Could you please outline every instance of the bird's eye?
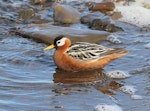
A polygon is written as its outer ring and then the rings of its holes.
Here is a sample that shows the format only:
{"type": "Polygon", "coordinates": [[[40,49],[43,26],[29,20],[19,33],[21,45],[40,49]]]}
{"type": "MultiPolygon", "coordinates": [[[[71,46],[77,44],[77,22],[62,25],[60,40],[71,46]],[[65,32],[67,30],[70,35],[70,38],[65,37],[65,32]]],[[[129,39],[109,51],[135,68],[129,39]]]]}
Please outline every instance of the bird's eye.
{"type": "Polygon", "coordinates": [[[60,41],[58,41],[57,44],[60,44],[60,41]]]}
{"type": "Polygon", "coordinates": [[[60,39],[62,40],[58,40],[56,43],[57,46],[63,46],[65,43],[65,39],[60,39]]]}

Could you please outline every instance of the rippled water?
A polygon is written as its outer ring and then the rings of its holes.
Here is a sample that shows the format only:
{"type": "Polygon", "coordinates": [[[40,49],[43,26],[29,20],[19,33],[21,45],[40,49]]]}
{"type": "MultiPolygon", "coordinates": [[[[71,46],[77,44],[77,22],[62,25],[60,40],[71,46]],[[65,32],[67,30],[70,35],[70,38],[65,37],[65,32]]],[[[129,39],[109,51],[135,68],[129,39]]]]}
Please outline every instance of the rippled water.
{"type": "Polygon", "coordinates": [[[53,51],[44,52],[43,49],[46,45],[39,43],[37,43],[32,40],[15,36],[9,36],[5,37],[3,34],[0,40],[0,82],[1,80],[0,89],[0,107],[2,111],[5,110],[9,111],[16,110],[34,110],[43,111],[52,110],[56,111],[59,110],[70,111],[74,110],[89,111],[93,110],[96,105],[103,103],[111,104],[118,103],[121,107],[127,111],[142,111],[149,111],[150,107],[150,89],[149,64],[150,60],[149,55],[149,50],[143,46],[149,42],[150,42],[148,32],[139,33],[135,32],[131,33],[120,33],[123,44],[117,45],[105,41],[100,44],[111,47],[124,47],[131,50],[131,53],[124,57],[114,61],[105,68],[103,72],[116,69],[126,71],[133,75],[129,78],[124,80],[113,80],[118,84],[127,85],[131,85],[135,86],[138,91],[136,93],[137,95],[141,95],[144,99],[136,100],[131,99],[130,94],[126,94],[118,90],[111,90],[107,87],[112,85],[110,85],[110,80],[101,75],[99,75],[101,72],[94,73],[94,75],[90,72],[91,74],[81,77],[79,73],[77,77],[70,76],[66,76],[65,72],[61,72],[56,70],[55,71],[56,67],[52,59],[53,51]],[[97,83],[85,83],[86,81],[89,82],[90,80],[95,81],[102,79],[104,77],[105,81],[101,81],[97,83]],[[64,84],[60,84],[57,82],[64,82],[69,81],[66,85],[64,84]],[[79,80],[85,80],[83,84],[79,84],[79,80]],[[76,84],[70,84],[74,80],[76,84]],[[110,95],[112,91],[115,95],[110,95]]]}

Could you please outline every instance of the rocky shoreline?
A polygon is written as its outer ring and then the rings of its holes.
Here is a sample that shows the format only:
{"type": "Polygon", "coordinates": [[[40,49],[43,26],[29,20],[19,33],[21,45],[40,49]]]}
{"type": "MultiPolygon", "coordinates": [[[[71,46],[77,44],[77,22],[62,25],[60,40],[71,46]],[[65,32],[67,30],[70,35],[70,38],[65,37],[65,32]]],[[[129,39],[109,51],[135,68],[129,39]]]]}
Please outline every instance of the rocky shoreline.
{"type": "MultiPolygon", "coordinates": [[[[122,17],[120,12],[116,12],[115,9],[115,3],[113,2],[108,1],[99,3],[89,2],[85,2],[76,1],[59,3],[55,1],[47,0],[32,0],[28,2],[30,3],[23,2],[13,3],[11,1],[3,2],[2,1],[0,5],[4,5],[1,8],[1,13],[3,13],[1,17],[0,18],[3,22],[4,25],[7,24],[9,30],[7,31],[11,32],[15,32],[23,37],[27,37],[32,38],[45,43],[51,43],[53,38],[61,34],[71,37],[72,37],[73,41],[75,40],[82,41],[87,41],[91,40],[91,42],[99,42],[102,40],[107,40],[107,36],[115,32],[123,31],[129,28],[132,25],[123,22],[117,21],[120,17],[122,17]],[[81,39],[84,38],[83,40],[81,39]]],[[[141,29],[137,27],[138,31],[139,30],[141,29]]],[[[133,25],[135,28],[136,26],[133,25]]]]}

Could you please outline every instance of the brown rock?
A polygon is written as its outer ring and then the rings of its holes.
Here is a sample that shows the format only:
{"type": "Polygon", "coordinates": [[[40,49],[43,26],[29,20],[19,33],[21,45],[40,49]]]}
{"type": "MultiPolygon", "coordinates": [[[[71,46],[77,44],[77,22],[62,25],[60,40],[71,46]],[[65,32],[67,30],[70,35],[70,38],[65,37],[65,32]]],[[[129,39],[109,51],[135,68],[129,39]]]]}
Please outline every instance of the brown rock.
{"type": "Polygon", "coordinates": [[[28,9],[24,9],[18,12],[18,20],[22,22],[24,22],[28,21],[34,17],[35,15],[35,13],[33,9],[29,8],[28,9]]]}
{"type": "Polygon", "coordinates": [[[121,12],[115,12],[111,15],[110,16],[112,20],[117,20],[121,18],[122,16],[121,12]]]}
{"type": "Polygon", "coordinates": [[[95,11],[99,11],[103,13],[108,13],[106,12],[113,11],[115,8],[115,4],[112,2],[108,2],[98,3],[91,2],[87,3],[87,5],[89,9],[90,10],[95,11]]]}
{"type": "Polygon", "coordinates": [[[46,2],[48,0],[31,0],[31,3],[34,4],[41,4],[46,2]]]}

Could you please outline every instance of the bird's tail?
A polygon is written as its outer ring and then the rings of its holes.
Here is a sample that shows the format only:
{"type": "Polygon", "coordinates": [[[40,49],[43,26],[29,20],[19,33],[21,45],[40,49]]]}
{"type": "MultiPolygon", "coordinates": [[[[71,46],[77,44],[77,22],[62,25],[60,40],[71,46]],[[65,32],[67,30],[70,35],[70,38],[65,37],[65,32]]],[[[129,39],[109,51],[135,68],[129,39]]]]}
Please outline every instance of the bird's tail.
{"type": "Polygon", "coordinates": [[[124,56],[130,52],[129,50],[126,50],[122,48],[115,48],[114,50],[110,51],[110,56],[111,54],[110,59],[113,60],[119,58],[123,56],[124,56]]]}
{"type": "Polygon", "coordinates": [[[130,51],[120,48],[116,48],[112,50],[105,53],[105,55],[108,55],[99,60],[100,66],[101,68],[105,67],[108,63],[114,60],[123,56],[124,56],[130,52],[130,51]]]}

